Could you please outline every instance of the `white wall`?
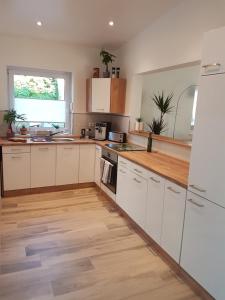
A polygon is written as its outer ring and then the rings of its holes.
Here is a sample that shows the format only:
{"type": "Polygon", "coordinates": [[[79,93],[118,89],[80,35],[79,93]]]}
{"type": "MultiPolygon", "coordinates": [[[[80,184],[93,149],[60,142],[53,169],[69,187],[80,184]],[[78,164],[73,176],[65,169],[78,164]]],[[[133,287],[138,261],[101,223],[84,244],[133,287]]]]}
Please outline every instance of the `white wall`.
{"type": "Polygon", "coordinates": [[[136,74],[183,64],[196,61],[201,60],[202,41],[203,33],[211,29],[223,26],[225,25],[224,11],[225,11],[225,0],[189,0],[187,1],[181,1],[181,4],[159,19],[155,23],[124,45],[120,50],[120,59],[122,70],[128,81],[127,90],[126,113],[130,115],[132,120],[140,114],[140,94],[137,89],[139,78],[136,80],[136,74]]]}
{"type": "Polygon", "coordinates": [[[0,110],[4,110],[8,108],[7,74],[6,70],[8,66],[18,66],[52,70],[73,72],[73,90],[74,110],[77,112],[86,112],[86,78],[90,77],[93,67],[100,65],[99,53],[99,49],[75,46],[74,45],[50,41],[34,39],[28,39],[19,37],[5,36],[0,36],[0,110]]]}

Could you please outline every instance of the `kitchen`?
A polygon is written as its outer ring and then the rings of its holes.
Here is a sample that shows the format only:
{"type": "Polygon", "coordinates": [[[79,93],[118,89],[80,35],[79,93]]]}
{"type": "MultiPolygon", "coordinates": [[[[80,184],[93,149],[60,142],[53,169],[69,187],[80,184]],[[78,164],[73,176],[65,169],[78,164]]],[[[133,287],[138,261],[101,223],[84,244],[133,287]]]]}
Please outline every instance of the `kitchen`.
{"type": "Polygon", "coordinates": [[[52,1],[39,2],[30,1],[25,10],[25,1],[14,0],[8,4],[1,0],[0,49],[1,148],[2,164],[0,291],[0,299],[221,299],[225,298],[225,271],[224,192],[223,141],[218,135],[223,129],[224,59],[224,1],[183,1],[142,1],[143,8],[139,9],[140,1],[132,1],[133,6],[126,10],[127,1],[121,1],[121,8],[110,5],[111,12],[103,23],[99,24],[100,1],[92,1],[92,11],[85,11],[87,3],[76,1],[77,9],[71,1],[59,1],[51,11],[52,1]],[[52,79],[50,86],[59,86],[56,98],[29,98],[19,96],[20,90],[15,91],[17,76],[52,79]],[[30,120],[21,120],[20,126],[29,121],[28,134],[24,136],[18,133],[22,127],[12,126],[17,135],[6,138],[9,128],[3,119],[14,107],[18,114],[25,114],[30,120]],[[160,117],[158,99],[172,99],[161,121],[167,126],[158,134],[149,135],[150,129],[160,117]],[[103,72],[107,71],[101,61],[100,53],[103,47],[116,56],[110,68],[110,78],[103,78],[103,72]],[[126,23],[137,18],[141,24],[132,24],[128,30],[126,23]],[[75,28],[78,20],[83,24],[75,33],[67,28],[75,28]],[[112,66],[119,69],[119,74],[112,77],[112,66]],[[34,116],[40,110],[38,122],[44,127],[38,127],[34,116]],[[84,27],[94,28],[98,34],[94,35],[84,27]],[[99,78],[94,76],[93,68],[100,71],[99,78]],[[127,28],[126,37],[122,38],[123,28],[127,28]],[[62,26],[57,27],[57,20],[60,16],[62,26]],[[183,105],[190,97],[192,105],[183,105]],[[166,89],[165,94],[160,93],[162,88],[166,89]],[[154,101],[149,101],[155,92],[154,101]]]}

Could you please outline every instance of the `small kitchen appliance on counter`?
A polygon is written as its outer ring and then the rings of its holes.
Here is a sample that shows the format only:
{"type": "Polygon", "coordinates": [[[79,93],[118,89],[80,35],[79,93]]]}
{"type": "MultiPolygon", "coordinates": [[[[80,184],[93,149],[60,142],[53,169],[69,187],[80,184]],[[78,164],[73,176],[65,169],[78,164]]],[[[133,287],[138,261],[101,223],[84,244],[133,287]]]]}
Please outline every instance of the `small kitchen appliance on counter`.
{"type": "Polygon", "coordinates": [[[108,139],[110,141],[118,142],[121,143],[125,143],[126,141],[126,133],[122,132],[113,131],[109,132],[108,139]]]}
{"type": "Polygon", "coordinates": [[[95,124],[95,135],[94,139],[96,140],[100,140],[100,141],[108,139],[108,135],[110,130],[111,130],[111,123],[109,122],[99,122],[95,124]]]}

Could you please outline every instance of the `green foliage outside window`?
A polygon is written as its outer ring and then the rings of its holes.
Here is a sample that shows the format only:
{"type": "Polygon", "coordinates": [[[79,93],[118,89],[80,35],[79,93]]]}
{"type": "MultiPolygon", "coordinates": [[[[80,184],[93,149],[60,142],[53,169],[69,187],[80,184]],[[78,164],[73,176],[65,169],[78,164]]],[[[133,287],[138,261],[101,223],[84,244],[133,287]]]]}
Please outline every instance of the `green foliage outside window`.
{"type": "Polygon", "coordinates": [[[17,98],[33,99],[52,100],[59,100],[59,94],[58,83],[56,79],[54,78],[50,78],[31,76],[15,75],[14,78],[14,97],[17,98]]]}

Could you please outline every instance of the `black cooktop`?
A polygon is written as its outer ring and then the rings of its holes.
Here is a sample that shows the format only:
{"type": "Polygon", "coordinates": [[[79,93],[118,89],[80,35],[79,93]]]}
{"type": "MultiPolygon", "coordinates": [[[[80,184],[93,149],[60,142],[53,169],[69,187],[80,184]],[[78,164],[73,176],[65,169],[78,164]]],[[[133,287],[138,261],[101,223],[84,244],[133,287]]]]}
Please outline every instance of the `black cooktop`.
{"type": "Polygon", "coordinates": [[[113,144],[112,143],[104,145],[107,146],[109,148],[120,152],[125,151],[146,151],[146,149],[145,148],[140,146],[127,143],[113,144]]]}

